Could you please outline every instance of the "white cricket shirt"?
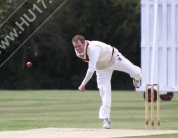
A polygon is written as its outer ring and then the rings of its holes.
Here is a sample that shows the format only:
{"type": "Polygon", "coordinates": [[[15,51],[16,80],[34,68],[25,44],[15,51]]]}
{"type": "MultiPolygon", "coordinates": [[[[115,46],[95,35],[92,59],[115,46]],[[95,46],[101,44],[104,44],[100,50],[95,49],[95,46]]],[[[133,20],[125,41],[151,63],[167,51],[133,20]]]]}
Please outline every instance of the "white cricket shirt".
{"type": "Polygon", "coordinates": [[[102,69],[107,68],[110,64],[110,63],[112,56],[114,48],[111,46],[99,41],[86,41],[86,46],[85,44],[84,52],[81,54],[79,53],[75,50],[77,56],[85,61],[89,60],[88,61],[88,69],[85,77],[82,83],[83,86],[87,85],[86,84],[91,78],[96,70],[96,68],[98,69],[102,69]]]}

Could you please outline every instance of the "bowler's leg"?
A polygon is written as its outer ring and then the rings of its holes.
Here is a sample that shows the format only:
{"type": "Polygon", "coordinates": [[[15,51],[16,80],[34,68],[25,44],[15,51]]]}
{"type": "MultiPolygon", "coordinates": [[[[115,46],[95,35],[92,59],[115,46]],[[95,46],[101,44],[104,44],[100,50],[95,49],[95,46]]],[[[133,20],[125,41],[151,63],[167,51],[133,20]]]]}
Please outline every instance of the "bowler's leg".
{"type": "Polygon", "coordinates": [[[102,99],[102,106],[100,107],[99,114],[99,118],[102,119],[108,118],[109,120],[110,116],[111,102],[111,80],[112,72],[114,71],[110,70],[98,70],[96,71],[97,79],[97,83],[99,90],[100,95],[102,99]]]}
{"type": "Polygon", "coordinates": [[[134,78],[139,81],[139,79],[140,81],[142,77],[141,68],[137,66],[132,63],[126,58],[121,54],[117,54],[119,55],[115,58],[115,63],[113,67],[112,65],[112,69],[120,71],[122,71],[129,74],[132,78],[134,78]]]}
{"type": "Polygon", "coordinates": [[[117,57],[116,54],[114,58],[115,64],[114,64],[109,68],[115,70],[122,71],[129,74],[131,77],[132,79],[133,77],[133,83],[136,88],[139,88],[141,84],[140,85],[140,81],[142,77],[141,69],[137,66],[132,63],[120,53],[118,51],[117,57]]]}

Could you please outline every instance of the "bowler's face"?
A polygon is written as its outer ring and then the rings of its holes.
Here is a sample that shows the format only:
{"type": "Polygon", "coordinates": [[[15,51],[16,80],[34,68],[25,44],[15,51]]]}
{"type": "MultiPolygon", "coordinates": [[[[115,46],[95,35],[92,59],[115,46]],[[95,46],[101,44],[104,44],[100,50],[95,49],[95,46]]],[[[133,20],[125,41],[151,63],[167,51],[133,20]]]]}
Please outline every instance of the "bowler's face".
{"type": "Polygon", "coordinates": [[[84,51],[85,43],[81,43],[81,41],[79,40],[75,42],[72,42],[75,49],[78,53],[83,53],[84,51]]]}

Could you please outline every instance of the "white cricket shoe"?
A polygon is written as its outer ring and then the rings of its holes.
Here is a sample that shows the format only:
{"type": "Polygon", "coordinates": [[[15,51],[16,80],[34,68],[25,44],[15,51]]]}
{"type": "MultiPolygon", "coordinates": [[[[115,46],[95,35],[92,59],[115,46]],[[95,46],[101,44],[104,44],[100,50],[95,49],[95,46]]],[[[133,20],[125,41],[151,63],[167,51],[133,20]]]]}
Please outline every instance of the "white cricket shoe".
{"type": "Polygon", "coordinates": [[[107,118],[103,120],[103,128],[108,129],[110,129],[110,122],[108,118],[107,118]]]}
{"type": "Polygon", "coordinates": [[[134,78],[133,79],[133,83],[136,88],[139,88],[141,84],[140,79],[139,81],[134,78]]]}

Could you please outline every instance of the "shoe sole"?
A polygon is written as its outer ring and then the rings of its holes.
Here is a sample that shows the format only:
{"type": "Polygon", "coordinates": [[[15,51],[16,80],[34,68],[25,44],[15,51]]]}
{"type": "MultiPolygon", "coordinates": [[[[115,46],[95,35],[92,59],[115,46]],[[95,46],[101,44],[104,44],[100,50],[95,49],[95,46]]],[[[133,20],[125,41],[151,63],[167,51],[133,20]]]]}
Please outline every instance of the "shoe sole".
{"type": "Polygon", "coordinates": [[[105,129],[110,129],[110,127],[102,127],[105,129]]]}
{"type": "Polygon", "coordinates": [[[135,80],[133,80],[133,83],[136,88],[139,88],[141,86],[137,86],[136,82],[135,84],[135,80]]]}

